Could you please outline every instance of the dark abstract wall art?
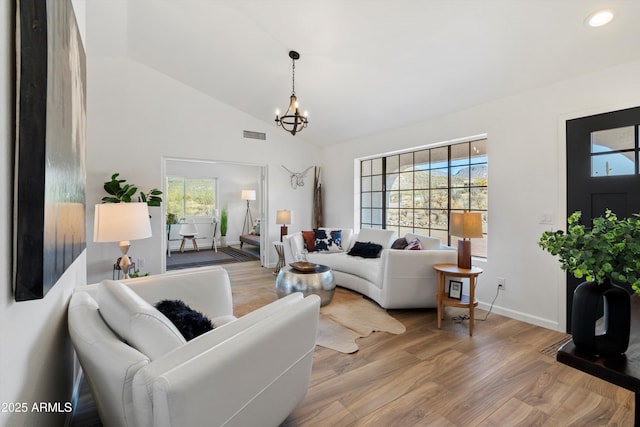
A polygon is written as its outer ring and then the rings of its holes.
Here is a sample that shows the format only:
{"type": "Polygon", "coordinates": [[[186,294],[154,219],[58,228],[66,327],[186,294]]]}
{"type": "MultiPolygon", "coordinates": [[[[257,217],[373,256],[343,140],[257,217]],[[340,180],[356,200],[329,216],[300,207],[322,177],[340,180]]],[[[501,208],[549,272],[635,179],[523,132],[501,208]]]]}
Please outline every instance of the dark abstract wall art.
{"type": "Polygon", "coordinates": [[[13,245],[13,285],[16,302],[43,298],[86,247],[85,222],[85,143],[86,127],[85,54],[70,0],[17,0],[16,29],[16,131],[14,189],[13,245]]]}

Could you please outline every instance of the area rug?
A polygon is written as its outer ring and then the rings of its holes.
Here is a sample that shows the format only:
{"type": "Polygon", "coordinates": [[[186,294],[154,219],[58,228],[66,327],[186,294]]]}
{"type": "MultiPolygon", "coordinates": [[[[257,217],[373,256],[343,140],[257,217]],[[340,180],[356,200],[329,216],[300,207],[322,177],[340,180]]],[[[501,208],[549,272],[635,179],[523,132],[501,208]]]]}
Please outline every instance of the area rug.
{"type": "Polygon", "coordinates": [[[166,262],[167,270],[171,270],[225,264],[258,260],[259,258],[250,252],[227,246],[229,247],[219,247],[217,252],[210,249],[195,251],[192,250],[184,252],[175,251],[171,253],[171,256],[166,258],[166,262]]]}
{"type": "Polygon", "coordinates": [[[375,331],[381,331],[396,334],[404,333],[406,329],[404,325],[375,303],[359,294],[337,287],[332,302],[320,309],[320,319],[316,344],[340,352],[350,354],[359,350],[356,339],[368,336],[375,331]]]}

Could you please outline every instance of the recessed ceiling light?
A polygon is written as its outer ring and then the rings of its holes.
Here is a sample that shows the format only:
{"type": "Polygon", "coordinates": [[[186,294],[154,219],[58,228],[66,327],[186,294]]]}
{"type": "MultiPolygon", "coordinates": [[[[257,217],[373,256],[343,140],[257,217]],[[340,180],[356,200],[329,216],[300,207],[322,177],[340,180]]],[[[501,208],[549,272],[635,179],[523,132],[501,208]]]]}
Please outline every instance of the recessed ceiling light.
{"type": "Polygon", "coordinates": [[[603,26],[607,24],[612,21],[614,17],[614,12],[610,8],[606,10],[601,10],[593,13],[587,18],[587,22],[589,26],[594,27],[598,27],[603,26]]]}

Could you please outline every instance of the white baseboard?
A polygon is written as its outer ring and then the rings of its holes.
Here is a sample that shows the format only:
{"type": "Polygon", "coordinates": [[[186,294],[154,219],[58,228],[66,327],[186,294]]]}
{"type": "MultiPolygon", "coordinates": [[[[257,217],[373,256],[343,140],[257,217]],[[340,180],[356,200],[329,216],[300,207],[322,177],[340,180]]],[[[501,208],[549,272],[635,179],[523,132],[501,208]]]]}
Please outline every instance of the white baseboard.
{"type": "MultiPolygon", "coordinates": [[[[556,321],[535,316],[498,306],[494,305],[491,312],[531,324],[560,332],[566,332],[560,329],[560,324],[556,321]]],[[[491,305],[479,301],[478,307],[483,310],[488,311],[491,305]]]]}

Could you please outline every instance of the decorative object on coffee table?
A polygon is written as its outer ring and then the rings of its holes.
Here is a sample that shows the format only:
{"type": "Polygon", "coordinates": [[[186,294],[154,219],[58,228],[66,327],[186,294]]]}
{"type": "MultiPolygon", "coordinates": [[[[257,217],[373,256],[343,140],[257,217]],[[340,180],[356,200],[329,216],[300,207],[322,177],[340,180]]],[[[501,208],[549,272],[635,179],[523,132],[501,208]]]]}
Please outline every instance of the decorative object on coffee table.
{"type": "Polygon", "coordinates": [[[295,292],[302,292],[305,297],[311,294],[319,295],[321,299],[321,306],[329,304],[332,300],[336,285],[333,272],[328,266],[306,263],[291,263],[296,265],[297,268],[289,267],[283,267],[278,274],[275,285],[278,298],[282,297],[295,292]]]}

